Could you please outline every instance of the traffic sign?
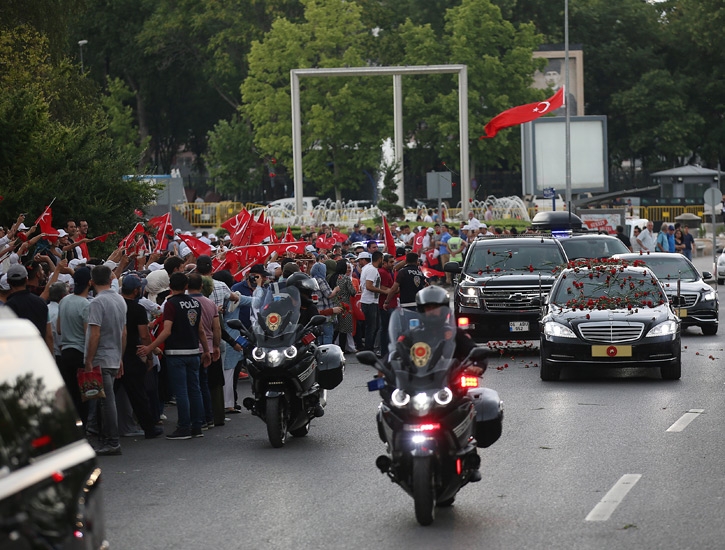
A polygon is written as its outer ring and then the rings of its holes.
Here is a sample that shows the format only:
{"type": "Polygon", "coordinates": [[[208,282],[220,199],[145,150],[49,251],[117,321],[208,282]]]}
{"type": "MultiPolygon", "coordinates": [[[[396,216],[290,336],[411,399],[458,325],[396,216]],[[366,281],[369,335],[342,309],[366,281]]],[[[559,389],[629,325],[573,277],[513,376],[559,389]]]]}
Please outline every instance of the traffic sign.
{"type": "Polygon", "coordinates": [[[722,201],[723,194],[718,188],[712,187],[705,191],[704,196],[704,203],[709,206],[714,207],[722,201]]]}
{"type": "Polygon", "coordinates": [[[546,198],[554,198],[555,196],[555,190],[553,187],[543,188],[543,197],[546,198]]]}

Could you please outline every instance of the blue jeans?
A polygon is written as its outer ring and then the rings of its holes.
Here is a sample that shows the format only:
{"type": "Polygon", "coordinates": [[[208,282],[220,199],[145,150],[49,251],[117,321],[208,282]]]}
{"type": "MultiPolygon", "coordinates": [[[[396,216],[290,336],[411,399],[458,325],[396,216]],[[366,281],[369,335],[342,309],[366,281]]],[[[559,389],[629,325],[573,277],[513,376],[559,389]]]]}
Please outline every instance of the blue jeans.
{"type": "Polygon", "coordinates": [[[329,344],[333,344],[334,324],[329,321],[322,325],[322,335],[318,339],[321,345],[329,344]]]}
{"type": "Polygon", "coordinates": [[[392,310],[387,310],[379,309],[380,325],[380,352],[382,357],[386,357],[389,352],[389,326],[392,310]]]}
{"type": "Polygon", "coordinates": [[[192,428],[201,428],[204,418],[203,405],[199,381],[200,355],[168,355],[166,359],[171,386],[176,397],[178,417],[177,428],[184,430],[192,428]]]}
{"type": "Polygon", "coordinates": [[[379,311],[378,302],[370,304],[361,303],[361,308],[365,318],[364,324],[365,326],[365,350],[374,351],[375,342],[379,321],[379,311]]]}
{"type": "Polygon", "coordinates": [[[211,392],[209,387],[208,372],[207,368],[200,366],[199,371],[199,382],[203,405],[204,417],[206,422],[213,422],[213,416],[211,392]]]}
{"type": "Polygon", "coordinates": [[[119,445],[119,433],[115,394],[114,391],[114,382],[119,370],[118,368],[101,368],[102,374],[105,398],[98,400],[97,404],[99,408],[97,418],[99,422],[99,434],[102,443],[114,447],[119,445]]]}

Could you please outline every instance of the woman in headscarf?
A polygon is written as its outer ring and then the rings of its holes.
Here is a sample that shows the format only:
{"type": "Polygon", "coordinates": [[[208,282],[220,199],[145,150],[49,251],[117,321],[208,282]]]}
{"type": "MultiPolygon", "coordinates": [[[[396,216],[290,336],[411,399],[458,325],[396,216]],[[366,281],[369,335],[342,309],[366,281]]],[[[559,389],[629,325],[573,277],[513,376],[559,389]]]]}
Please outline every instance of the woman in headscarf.
{"type": "Polygon", "coordinates": [[[352,280],[348,273],[349,263],[345,260],[338,260],[334,271],[330,277],[330,286],[339,290],[335,298],[336,304],[343,308],[343,312],[339,315],[338,320],[337,331],[333,338],[333,342],[339,340],[338,345],[346,352],[357,353],[352,335],[353,327],[353,319],[351,307],[351,299],[356,293],[352,280]]]}

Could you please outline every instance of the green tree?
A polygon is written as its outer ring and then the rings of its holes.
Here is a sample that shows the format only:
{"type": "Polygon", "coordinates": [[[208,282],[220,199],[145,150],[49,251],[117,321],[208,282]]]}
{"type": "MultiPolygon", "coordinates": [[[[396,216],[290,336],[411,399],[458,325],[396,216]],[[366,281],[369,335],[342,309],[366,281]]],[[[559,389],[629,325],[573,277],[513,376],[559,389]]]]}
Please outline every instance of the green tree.
{"type": "Polygon", "coordinates": [[[40,215],[46,205],[54,198],[53,211],[56,222],[81,215],[94,222],[94,232],[122,231],[131,225],[133,209],[149,203],[154,196],[154,190],[135,180],[122,181],[123,175],[132,173],[134,160],[129,152],[115,143],[108,133],[108,120],[101,105],[99,91],[88,83],[67,61],[53,62],[44,36],[29,28],[21,27],[8,31],[0,31],[0,129],[0,194],[5,198],[0,204],[0,218],[7,220],[15,219],[19,212],[28,212],[31,220],[40,215]]]}
{"type": "Polygon", "coordinates": [[[205,156],[206,162],[210,175],[215,181],[216,188],[223,193],[237,194],[244,189],[249,190],[258,185],[261,165],[254,149],[253,138],[248,122],[235,115],[230,121],[221,120],[209,133],[208,152],[205,156]]]}
{"type": "Polygon", "coordinates": [[[383,211],[390,221],[402,219],[404,213],[402,207],[397,204],[399,197],[397,193],[398,182],[396,178],[396,174],[398,170],[398,164],[385,162],[381,168],[381,172],[383,177],[383,188],[381,191],[381,197],[377,205],[380,210],[383,211]]]}
{"type": "MultiPolygon", "coordinates": [[[[242,85],[243,111],[252,122],[255,133],[255,144],[262,154],[275,157],[285,166],[291,166],[292,155],[289,71],[294,68],[321,67],[364,66],[366,62],[364,46],[366,31],[361,21],[361,11],[357,4],[340,0],[304,0],[304,21],[296,24],[286,19],[278,19],[261,42],[254,42],[249,57],[249,75],[242,85]]],[[[380,160],[382,140],[390,133],[391,118],[388,98],[392,97],[390,85],[354,77],[339,78],[306,78],[302,88],[301,105],[304,176],[315,182],[317,191],[324,193],[334,190],[337,199],[341,200],[343,191],[357,189],[364,180],[364,170],[374,170],[380,160]]]]}

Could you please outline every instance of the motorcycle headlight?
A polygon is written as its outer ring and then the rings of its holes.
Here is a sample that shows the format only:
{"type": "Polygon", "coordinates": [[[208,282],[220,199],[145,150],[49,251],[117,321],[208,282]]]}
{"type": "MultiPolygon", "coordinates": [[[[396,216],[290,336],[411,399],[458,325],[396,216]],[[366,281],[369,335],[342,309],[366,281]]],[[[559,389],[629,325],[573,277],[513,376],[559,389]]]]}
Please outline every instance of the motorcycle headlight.
{"type": "Polygon", "coordinates": [[[546,337],[574,338],[576,338],[576,336],[572,330],[564,325],[556,322],[549,322],[544,325],[544,333],[546,337]]]}
{"type": "Polygon", "coordinates": [[[443,406],[447,405],[453,400],[453,395],[450,389],[447,387],[437,392],[434,396],[434,399],[437,404],[443,406]]]}
{"type": "Polygon", "coordinates": [[[391,396],[391,401],[394,406],[401,408],[406,406],[410,401],[410,395],[403,391],[399,389],[395,389],[391,396]]]}
{"type": "Polygon", "coordinates": [[[292,359],[296,357],[297,353],[297,349],[295,346],[291,346],[284,350],[284,356],[288,359],[292,359]]]}
{"type": "Polygon", "coordinates": [[[668,320],[655,326],[647,333],[646,337],[657,337],[661,336],[674,335],[677,329],[677,323],[672,320],[668,320]]]}
{"type": "Polygon", "coordinates": [[[702,299],[704,301],[711,301],[716,299],[716,293],[713,289],[713,291],[709,291],[703,294],[702,299]]]}
{"type": "Polygon", "coordinates": [[[270,367],[274,367],[279,366],[282,362],[284,358],[283,353],[278,350],[274,349],[267,352],[267,363],[270,367]]]}
{"type": "Polygon", "coordinates": [[[427,412],[430,408],[433,400],[425,393],[419,393],[412,397],[412,403],[413,409],[421,413],[427,412]]]}
{"type": "Polygon", "coordinates": [[[260,361],[264,360],[266,354],[264,350],[260,348],[256,347],[252,349],[252,355],[254,360],[260,361]]]}

